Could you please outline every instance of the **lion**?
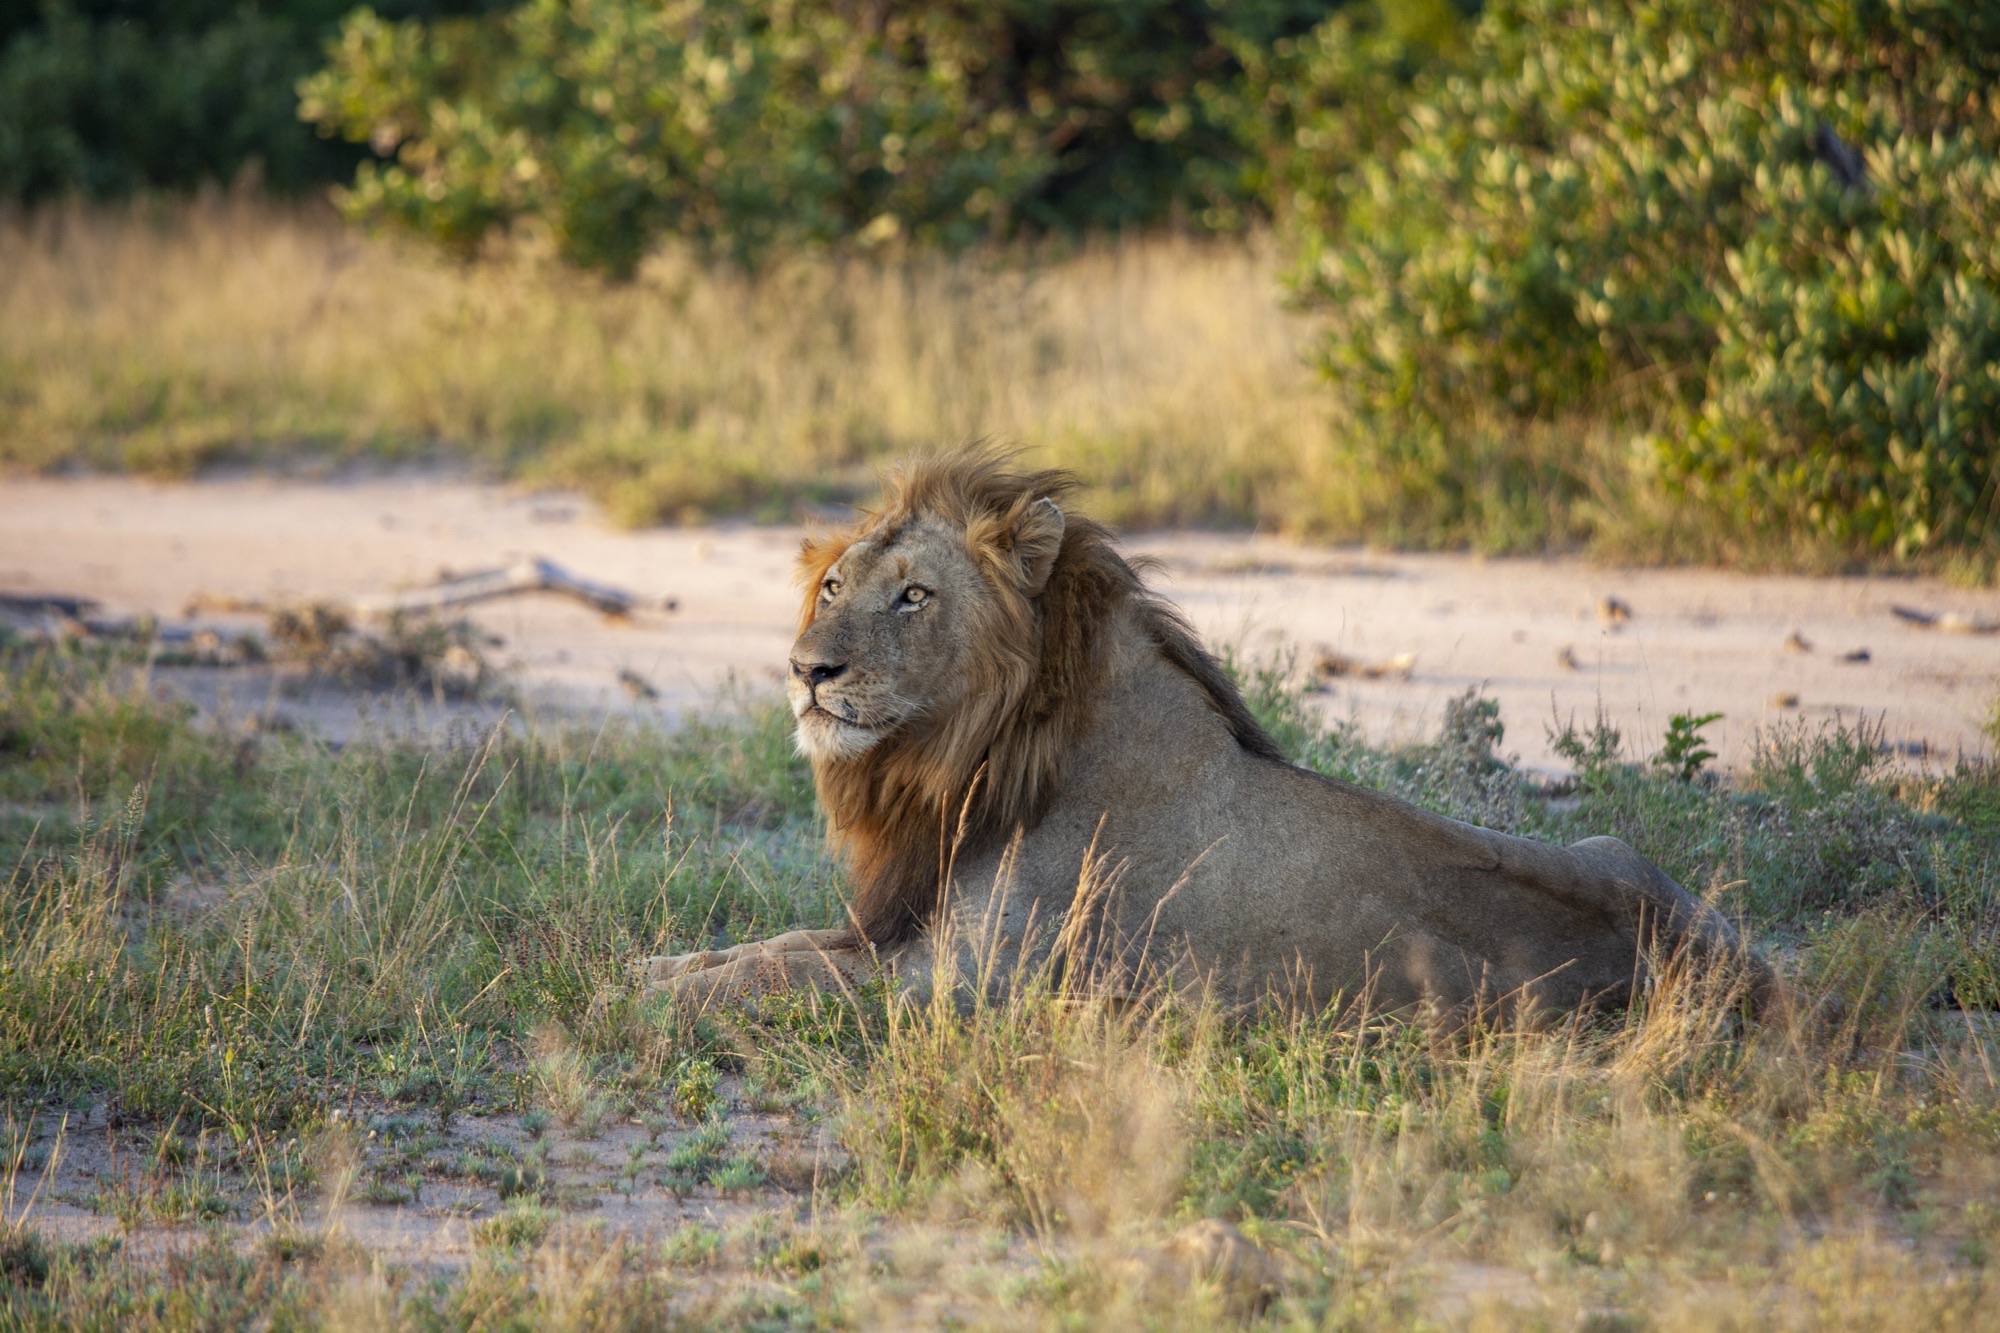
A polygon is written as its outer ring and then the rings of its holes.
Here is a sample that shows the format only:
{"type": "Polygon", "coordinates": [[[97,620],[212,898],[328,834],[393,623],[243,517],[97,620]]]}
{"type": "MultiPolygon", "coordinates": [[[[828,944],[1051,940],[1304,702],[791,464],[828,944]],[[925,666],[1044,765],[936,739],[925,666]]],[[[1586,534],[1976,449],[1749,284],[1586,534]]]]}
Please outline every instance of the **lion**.
{"type": "Polygon", "coordinates": [[[1570,1011],[1629,1003],[1664,958],[1739,967],[1755,992],[1769,976],[1729,922],[1620,840],[1596,836],[1562,847],[1469,825],[1291,764],[1180,614],[1147,588],[1103,527],[1062,508],[1077,482],[1064,471],[1022,470],[1009,454],[976,447],[917,460],[889,478],[882,504],[846,531],[804,542],[798,566],[806,593],[786,682],[799,750],[808,758],[831,842],[852,872],[849,926],[793,932],[732,948],[642,961],[644,981],[702,1002],[745,1003],[788,989],[849,990],[878,975],[917,999],[941,983],[977,989],[1046,965],[1110,991],[1196,990],[1237,1008],[1279,999],[1321,1006],[1363,996],[1372,1012],[1570,1011]]]}

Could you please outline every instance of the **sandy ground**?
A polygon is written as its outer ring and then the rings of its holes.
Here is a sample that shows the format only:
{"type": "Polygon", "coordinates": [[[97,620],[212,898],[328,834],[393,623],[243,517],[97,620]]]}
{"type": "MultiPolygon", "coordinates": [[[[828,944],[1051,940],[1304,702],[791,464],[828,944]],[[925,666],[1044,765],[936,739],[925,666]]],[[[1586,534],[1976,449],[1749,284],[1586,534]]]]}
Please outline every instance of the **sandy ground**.
{"type": "MultiPolygon", "coordinates": [[[[1600,707],[1636,751],[1651,752],[1675,712],[1722,712],[1709,737],[1729,765],[1745,761],[1761,727],[1868,717],[1907,763],[1944,763],[1991,750],[1980,729],[2000,685],[2000,638],[1920,630],[1891,616],[1892,604],[2000,620],[2000,594],[1923,580],[1749,576],[1711,570],[1612,570],[1575,560],[1506,560],[1328,550],[1238,534],[1138,534],[1128,546],[1162,561],[1154,579],[1210,640],[1255,658],[1294,651],[1304,667],[1329,650],[1364,666],[1409,656],[1409,674],[1330,679],[1320,703],[1378,741],[1431,735],[1449,698],[1475,686],[1501,701],[1507,748],[1535,769],[1557,769],[1545,726],[1556,713],[1588,722],[1600,707]],[[1629,619],[1604,618],[1605,598],[1629,607],[1629,619]]],[[[796,616],[790,568],[799,530],[741,525],[631,532],[610,528],[575,496],[534,495],[448,476],[377,476],[330,480],[240,478],[167,485],[122,478],[0,479],[0,592],[58,592],[95,598],[109,615],[145,613],[176,621],[197,593],[281,603],[373,594],[539,554],[583,577],[678,603],[618,624],[564,599],[537,593],[477,607],[474,619],[495,637],[523,708],[585,717],[637,713],[668,717],[708,702],[729,678],[775,691],[796,616]]],[[[161,678],[211,710],[284,712],[337,739],[403,708],[435,723],[451,716],[381,701],[281,697],[269,672],[184,668],[161,678]]]]}
{"type": "MultiPolygon", "coordinates": [[[[337,1235],[371,1253],[391,1254],[405,1271],[434,1272],[463,1268],[478,1246],[476,1227],[506,1206],[494,1186],[467,1175],[461,1164],[467,1151],[497,1163],[532,1162],[536,1141],[512,1114],[463,1114],[442,1130],[428,1116],[348,1109],[353,1144],[346,1172],[321,1161],[323,1180],[302,1198],[233,1170],[204,1167],[200,1145],[183,1143],[186,1161],[172,1169],[160,1165],[155,1134],[110,1124],[101,1105],[82,1117],[44,1115],[16,1186],[10,1219],[26,1216],[49,1238],[72,1242],[118,1236],[126,1256],[151,1261],[193,1246],[207,1221],[172,1207],[174,1187],[197,1183],[209,1200],[208,1217],[227,1219],[237,1248],[251,1249],[279,1227],[298,1233],[337,1235]],[[404,1197],[370,1202],[368,1186],[383,1179],[400,1185],[404,1197]],[[385,1164],[398,1147],[409,1152],[385,1164]]],[[[797,1203],[820,1176],[845,1162],[823,1129],[803,1127],[790,1115],[757,1113],[735,1104],[741,1081],[731,1078],[723,1085],[728,1141],[718,1158],[749,1157],[766,1170],[765,1180],[754,1189],[726,1193],[699,1181],[673,1179],[668,1159],[692,1131],[682,1123],[653,1132],[615,1116],[594,1130],[550,1124],[540,1170],[568,1225],[587,1227],[602,1239],[654,1244],[689,1222],[725,1230],[763,1212],[797,1203]]]]}

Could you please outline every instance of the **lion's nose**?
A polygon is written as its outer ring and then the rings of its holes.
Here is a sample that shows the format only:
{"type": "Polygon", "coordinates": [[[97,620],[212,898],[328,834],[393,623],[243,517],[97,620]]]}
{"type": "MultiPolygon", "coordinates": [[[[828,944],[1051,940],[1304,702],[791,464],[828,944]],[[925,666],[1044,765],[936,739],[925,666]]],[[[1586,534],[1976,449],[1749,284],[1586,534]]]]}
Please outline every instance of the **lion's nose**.
{"type": "Polygon", "coordinates": [[[812,686],[838,678],[848,669],[846,663],[802,662],[793,658],[790,663],[793,675],[812,686]]]}

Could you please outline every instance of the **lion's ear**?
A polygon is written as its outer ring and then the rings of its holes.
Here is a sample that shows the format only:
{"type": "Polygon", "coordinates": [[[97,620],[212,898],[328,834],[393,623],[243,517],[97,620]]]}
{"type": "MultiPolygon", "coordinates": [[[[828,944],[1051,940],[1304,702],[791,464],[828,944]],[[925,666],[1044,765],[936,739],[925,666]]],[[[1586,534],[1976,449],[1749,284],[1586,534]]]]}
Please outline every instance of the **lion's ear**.
{"type": "Polygon", "coordinates": [[[852,544],[852,533],[838,532],[824,535],[808,535],[802,539],[796,566],[797,577],[803,586],[814,588],[827,570],[852,544]]]}
{"type": "Polygon", "coordinates": [[[820,537],[808,536],[802,540],[796,567],[796,577],[805,594],[800,615],[799,628],[800,632],[814,620],[819,603],[818,587],[829,568],[849,548],[851,539],[846,533],[820,537]]]}
{"type": "Polygon", "coordinates": [[[1022,516],[1014,534],[1014,553],[1020,565],[1023,589],[1028,596],[1038,596],[1047,584],[1060,549],[1066,525],[1064,514],[1052,499],[1044,497],[1035,501],[1022,516]]]}

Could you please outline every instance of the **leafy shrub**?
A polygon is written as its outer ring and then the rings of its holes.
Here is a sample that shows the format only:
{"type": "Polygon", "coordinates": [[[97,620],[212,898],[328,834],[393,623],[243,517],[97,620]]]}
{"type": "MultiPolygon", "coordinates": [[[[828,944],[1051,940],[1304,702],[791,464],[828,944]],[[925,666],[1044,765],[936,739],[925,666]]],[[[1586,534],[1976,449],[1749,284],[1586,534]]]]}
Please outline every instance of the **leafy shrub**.
{"type": "Polygon", "coordinates": [[[1492,449],[1501,468],[1526,469],[1541,493],[1632,512],[1643,498],[1700,511],[1711,523],[1664,538],[1738,552],[1802,541],[1846,556],[1995,548],[1992,521],[2000,437],[2000,116],[2000,13],[1975,3],[1628,4],[1610,0],[1501,0],[1487,8],[1459,56],[1418,76],[1399,128],[1356,166],[1329,147],[1325,186],[1308,230],[1303,295],[1333,318],[1321,363],[1366,423],[1385,502],[1418,529],[1457,538],[1476,517],[1476,465],[1492,449]],[[1535,452],[1536,429],[1577,418],[1608,424],[1613,444],[1535,452]]]}
{"type": "Polygon", "coordinates": [[[1479,10],[1479,0],[1354,0],[1306,32],[1278,37],[1267,44],[1237,41],[1233,47],[1245,71],[1240,82],[1215,88],[1210,97],[1217,117],[1230,121],[1240,142],[1248,147],[1257,196],[1279,219],[1300,218],[1308,241],[1322,240],[1330,224],[1340,216],[1350,172],[1396,137],[1421,76],[1432,75],[1461,50],[1465,18],[1479,10]]]}
{"type": "MultiPolygon", "coordinates": [[[[298,122],[295,85],[313,66],[350,0],[180,0],[169,6],[142,0],[45,0],[11,6],[0,18],[0,197],[31,201],[71,193],[107,198],[145,189],[231,181],[253,162],[264,184],[287,192],[351,173],[357,154],[347,146],[323,141],[298,122]]],[[[490,3],[384,0],[384,9],[402,13],[491,8],[490,3]]]]}
{"type": "Polygon", "coordinates": [[[544,1240],[562,1216],[558,1210],[528,1195],[516,1195],[494,1216],[473,1226],[472,1235],[475,1244],[484,1247],[511,1249],[531,1247],[544,1240]]]}
{"type": "Polygon", "coordinates": [[[321,127],[395,158],[363,165],[346,202],[352,215],[393,219],[450,246],[469,250],[493,229],[526,217],[545,223],[565,257],[586,266],[629,272],[657,236],[684,235],[742,260],[786,244],[907,237],[953,245],[1027,228],[1115,227],[1182,217],[1214,227],[1241,221],[1257,182],[1228,91],[1243,74],[1240,54],[1312,28],[1333,6],[1325,0],[1271,0],[1227,8],[1157,1],[865,7],[801,0],[765,5],[736,0],[537,0],[489,21],[393,22],[361,9],[345,22],[329,68],[305,83],[302,113],[321,127]]]}
{"type": "Polygon", "coordinates": [[[1672,715],[1662,748],[1653,758],[1653,764],[1672,773],[1683,782],[1692,782],[1708,761],[1718,757],[1707,746],[1703,731],[1709,725],[1724,718],[1721,713],[1692,714],[1683,712],[1672,715]]]}

